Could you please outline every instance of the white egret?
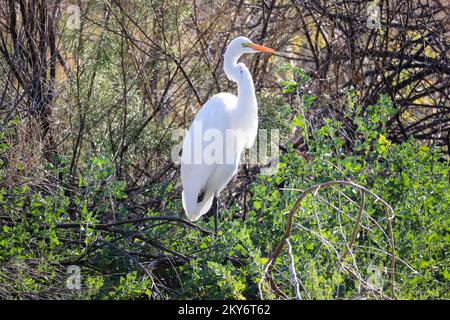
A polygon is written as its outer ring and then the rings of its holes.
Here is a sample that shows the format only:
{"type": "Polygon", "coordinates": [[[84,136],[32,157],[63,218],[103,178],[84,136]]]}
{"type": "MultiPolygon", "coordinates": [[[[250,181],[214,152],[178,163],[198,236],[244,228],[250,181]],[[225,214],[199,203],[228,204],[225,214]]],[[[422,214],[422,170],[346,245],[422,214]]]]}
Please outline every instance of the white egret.
{"type": "Polygon", "coordinates": [[[258,125],[258,110],[253,79],[247,67],[242,63],[238,63],[238,59],[245,53],[255,53],[259,52],[274,53],[274,50],[254,43],[246,37],[238,37],[230,42],[224,55],[224,72],[230,80],[236,82],[238,87],[238,96],[228,93],[218,93],[205,103],[197,114],[183,141],[181,160],[182,199],[184,210],[191,221],[197,220],[212,207],[214,216],[216,235],[218,230],[217,198],[222,189],[228,184],[237,171],[242,151],[253,146],[257,135],[258,125]]]}

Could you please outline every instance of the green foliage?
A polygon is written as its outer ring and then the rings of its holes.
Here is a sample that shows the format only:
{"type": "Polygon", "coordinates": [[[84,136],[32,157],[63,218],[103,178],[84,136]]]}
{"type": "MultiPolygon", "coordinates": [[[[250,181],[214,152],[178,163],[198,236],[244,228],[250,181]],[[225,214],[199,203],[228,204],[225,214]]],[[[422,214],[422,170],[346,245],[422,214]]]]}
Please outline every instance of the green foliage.
{"type": "MultiPolygon", "coordinates": [[[[257,287],[269,256],[279,240],[286,225],[286,215],[302,191],[313,185],[333,180],[350,180],[368,188],[391,205],[395,214],[393,222],[396,253],[396,297],[404,299],[448,298],[449,286],[449,208],[450,204],[449,183],[449,162],[443,161],[441,151],[423,146],[412,139],[398,146],[389,140],[385,124],[396,111],[387,96],[381,96],[378,102],[363,111],[359,105],[354,91],[350,88],[346,95],[357,129],[357,138],[350,154],[344,147],[344,140],[340,134],[342,123],[328,118],[320,129],[309,133],[309,156],[305,158],[292,148],[281,157],[278,172],[272,176],[262,176],[253,184],[250,210],[246,221],[226,220],[222,222],[221,237],[216,241],[207,238],[197,246],[204,252],[189,264],[181,268],[185,294],[180,297],[217,298],[259,298],[257,287]],[[224,287],[223,279],[227,280],[224,287]]],[[[355,207],[343,197],[359,201],[357,193],[349,187],[339,191],[333,190],[321,193],[322,199],[308,197],[303,203],[295,218],[296,223],[304,228],[294,229],[291,239],[295,263],[298,269],[298,274],[308,298],[322,299],[362,297],[370,293],[358,291],[358,284],[338,266],[338,262],[329,251],[330,247],[323,243],[317,235],[331,243],[348,242],[354,223],[355,207]],[[330,205],[339,206],[339,214],[330,205]]],[[[373,229],[367,234],[360,232],[353,250],[363,278],[370,279],[373,267],[381,270],[382,292],[388,295],[394,295],[389,286],[389,255],[384,208],[378,205],[371,198],[371,205],[366,204],[367,215],[362,219],[373,219],[383,225],[373,229]]],[[[282,82],[285,94],[295,93],[301,81],[282,82]]],[[[282,260],[277,266],[283,279],[289,278],[286,259],[282,260]]],[[[307,95],[302,97],[306,109],[314,104],[315,97],[307,95]]],[[[305,122],[298,113],[291,123],[301,128],[305,122]]]]}
{"type": "MultiPolygon", "coordinates": [[[[0,211],[3,224],[0,229],[0,283],[15,287],[15,293],[7,296],[13,298],[23,298],[33,294],[44,296],[50,287],[59,286],[61,298],[90,299],[136,299],[159,298],[216,299],[255,299],[260,297],[258,288],[271,254],[282,237],[287,221],[287,214],[303,190],[316,184],[334,180],[350,180],[368,189],[390,204],[395,214],[393,221],[396,257],[396,297],[404,299],[450,298],[450,221],[449,164],[438,150],[421,145],[412,139],[401,144],[390,142],[386,124],[396,110],[387,96],[381,96],[377,103],[363,110],[353,89],[349,88],[343,95],[356,131],[349,147],[343,132],[343,123],[335,119],[325,119],[318,130],[308,130],[306,116],[318,101],[314,95],[302,93],[301,87],[310,79],[303,70],[288,66],[283,69],[289,80],[280,82],[284,95],[299,98],[295,111],[278,98],[271,98],[262,91],[266,104],[262,109],[263,128],[282,128],[287,142],[290,128],[297,127],[307,144],[307,152],[299,152],[289,142],[279,160],[278,171],[273,176],[258,176],[251,186],[245,221],[235,217],[243,211],[236,202],[221,211],[220,232],[218,238],[170,221],[155,221],[150,219],[182,210],[176,181],[157,181],[146,187],[144,193],[148,198],[161,200],[164,210],[144,209],[139,217],[131,208],[126,182],[117,177],[111,150],[103,148],[104,156],[87,156],[69,193],[64,184],[55,184],[50,192],[24,179],[18,183],[9,185],[0,180],[0,211]],[[65,266],[69,264],[80,265],[82,274],[82,290],[71,291],[64,288],[65,266]],[[147,222],[125,224],[108,228],[98,228],[112,221],[138,218],[150,218],[147,222]],[[79,225],[74,228],[64,226],[79,225]]],[[[320,191],[305,198],[296,214],[290,242],[303,297],[315,299],[378,297],[372,293],[359,290],[357,281],[341,268],[332,248],[343,252],[353,229],[360,195],[351,186],[320,191]]],[[[363,224],[371,227],[359,231],[352,253],[364,279],[370,279],[370,268],[385,270],[389,267],[389,248],[386,235],[387,224],[384,208],[369,196],[364,207],[363,224]]],[[[293,297],[289,258],[285,248],[275,267],[275,280],[283,284],[283,290],[293,297]]],[[[6,155],[9,148],[4,132],[0,132],[0,165],[1,179],[6,179],[6,155]]],[[[62,159],[60,167],[47,168],[53,176],[60,176],[66,184],[71,178],[66,160],[62,159]]],[[[382,293],[392,296],[389,273],[382,270],[382,293]]],[[[213,229],[213,219],[202,219],[195,224],[209,230],[213,229]]],[[[275,294],[264,289],[264,297],[277,298],[275,294]]],[[[102,104],[103,99],[116,99],[98,96],[93,103],[102,104]]],[[[353,260],[348,256],[342,263],[350,266],[353,260]]],[[[99,93],[105,84],[99,81],[99,93]]]]}
{"type": "Polygon", "coordinates": [[[113,288],[108,294],[108,298],[115,299],[126,299],[147,298],[151,297],[151,293],[152,281],[147,276],[139,277],[138,276],[137,272],[130,272],[132,273],[127,273],[124,277],[120,277],[118,286],[113,288]]]}

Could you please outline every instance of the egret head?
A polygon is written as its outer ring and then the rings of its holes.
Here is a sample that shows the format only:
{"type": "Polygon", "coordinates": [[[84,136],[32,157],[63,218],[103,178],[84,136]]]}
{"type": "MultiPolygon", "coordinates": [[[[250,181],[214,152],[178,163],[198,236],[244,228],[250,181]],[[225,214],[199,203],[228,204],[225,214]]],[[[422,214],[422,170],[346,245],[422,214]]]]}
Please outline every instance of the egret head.
{"type": "Polygon", "coordinates": [[[242,79],[242,70],[248,70],[244,65],[238,66],[238,60],[243,54],[250,53],[264,52],[274,54],[275,50],[255,44],[249,39],[245,37],[238,37],[231,41],[228,46],[225,53],[224,58],[224,70],[228,78],[233,81],[238,82],[241,77],[242,79]]]}
{"type": "Polygon", "coordinates": [[[253,43],[250,39],[241,36],[236,38],[232,40],[228,46],[227,51],[229,51],[239,56],[245,53],[254,53],[263,52],[272,54],[276,52],[274,51],[276,50],[269,48],[253,43]]]}

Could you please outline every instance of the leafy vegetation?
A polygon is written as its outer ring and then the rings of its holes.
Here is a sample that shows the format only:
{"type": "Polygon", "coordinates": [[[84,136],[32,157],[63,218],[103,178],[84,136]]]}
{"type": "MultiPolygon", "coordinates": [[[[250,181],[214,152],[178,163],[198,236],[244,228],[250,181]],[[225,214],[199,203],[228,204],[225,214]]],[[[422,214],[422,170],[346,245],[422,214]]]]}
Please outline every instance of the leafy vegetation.
{"type": "MultiPolygon", "coordinates": [[[[450,224],[449,163],[443,160],[439,149],[424,147],[412,139],[401,144],[394,144],[388,141],[385,123],[394,110],[389,98],[381,96],[378,102],[363,112],[351,87],[345,94],[345,98],[352,107],[357,139],[352,141],[352,152],[347,151],[341,134],[342,124],[334,119],[326,119],[318,130],[307,129],[307,121],[299,112],[289,124],[305,135],[309,132],[308,153],[300,153],[289,144],[280,159],[277,174],[270,176],[259,176],[250,186],[251,199],[245,221],[234,216],[241,210],[237,202],[221,212],[221,232],[217,238],[197,229],[155,220],[161,213],[148,210],[144,216],[150,223],[133,223],[127,203],[126,184],[115,176],[111,160],[106,157],[93,157],[79,177],[77,194],[69,198],[62,186],[56,185],[51,190],[42,190],[25,180],[13,187],[2,187],[0,197],[0,211],[8,214],[0,232],[1,282],[11,278],[11,268],[21,270],[13,275],[15,291],[3,292],[9,299],[41,294],[48,286],[61,285],[61,267],[72,264],[81,265],[83,284],[81,291],[71,291],[60,286],[61,293],[73,298],[125,299],[151,297],[158,298],[220,298],[233,299],[256,298],[260,297],[259,286],[267,263],[285,228],[287,214],[302,191],[313,185],[333,180],[348,180],[365,186],[392,206],[395,244],[395,292],[390,292],[388,271],[389,257],[385,229],[376,225],[386,224],[383,208],[372,201],[364,206],[363,224],[366,228],[360,230],[352,254],[363,278],[370,278],[371,266],[381,270],[382,287],[376,292],[361,290],[360,285],[340,266],[332,250],[343,251],[355,222],[355,205],[361,196],[350,187],[341,187],[324,191],[306,198],[295,217],[295,226],[290,237],[292,254],[302,286],[303,297],[316,299],[395,296],[402,299],[425,298],[448,298],[450,279],[450,224]],[[112,214],[115,221],[130,220],[116,227],[108,226],[108,219],[112,214]],[[76,207],[76,220],[71,220],[67,214],[71,205],[76,207]],[[144,263],[141,258],[154,258],[144,263]]],[[[277,280],[283,282],[282,286],[287,296],[295,297],[290,278],[287,256],[277,262],[277,280]]],[[[284,95],[297,94],[297,89],[307,81],[301,69],[290,67],[297,81],[281,81],[284,95]]],[[[168,185],[158,191],[175,213],[181,211],[179,200],[171,203],[172,186],[168,185]]],[[[302,108],[306,112],[315,107],[315,96],[302,94],[302,108]]],[[[67,170],[48,167],[49,171],[67,178],[67,170]]],[[[198,222],[200,227],[212,230],[212,219],[198,222]]],[[[7,153],[9,147],[3,131],[3,154],[7,153]]],[[[275,293],[266,290],[269,297],[277,297],[275,293]]]]}

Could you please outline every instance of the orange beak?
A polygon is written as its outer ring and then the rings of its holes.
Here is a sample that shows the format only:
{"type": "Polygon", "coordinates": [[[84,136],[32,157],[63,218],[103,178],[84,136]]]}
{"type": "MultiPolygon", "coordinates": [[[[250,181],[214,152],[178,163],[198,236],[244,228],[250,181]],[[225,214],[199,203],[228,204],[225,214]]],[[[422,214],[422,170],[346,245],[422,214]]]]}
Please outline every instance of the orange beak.
{"type": "Polygon", "coordinates": [[[275,53],[275,50],[270,48],[266,47],[256,44],[255,44],[251,43],[253,44],[247,45],[254,50],[261,52],[263,52],[273,54],[275,53]]]}

